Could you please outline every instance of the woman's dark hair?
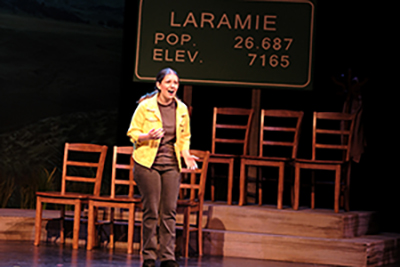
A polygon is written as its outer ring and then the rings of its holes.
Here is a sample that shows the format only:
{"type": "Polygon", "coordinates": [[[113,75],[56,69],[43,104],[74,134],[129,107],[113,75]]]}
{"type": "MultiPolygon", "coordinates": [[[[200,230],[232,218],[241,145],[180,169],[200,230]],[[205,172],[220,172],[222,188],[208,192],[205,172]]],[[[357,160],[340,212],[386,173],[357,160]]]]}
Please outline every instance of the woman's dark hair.
{"type": "MultiPolygon", "coordinates": [[[[170,68],[165,68],[160,71],[159,72],[156,77],[156,84],[157,82],[161,83],[165,77],[167,75],[171,74],[175,74],[178,78],[179,80],[179,77],[176,71],[170,68]]],[[[155,85],[155,89],[153,92],[143,95],[137,102],[139,103],[146,99],[150,98],[159,92],[159,90],[155,85]]]]}
{"type": "MultiPolygon", "coordinates": [[[[165,76],[171,74],[175,74],[179,79],[179,77],[176,71],[170,68],[166,68],[162,69],[157,75],[156,78],[156,82],[160,82],[161,83],[165,76]]],[[[157,90],[157,87],[156,88],[157,90]]]]}

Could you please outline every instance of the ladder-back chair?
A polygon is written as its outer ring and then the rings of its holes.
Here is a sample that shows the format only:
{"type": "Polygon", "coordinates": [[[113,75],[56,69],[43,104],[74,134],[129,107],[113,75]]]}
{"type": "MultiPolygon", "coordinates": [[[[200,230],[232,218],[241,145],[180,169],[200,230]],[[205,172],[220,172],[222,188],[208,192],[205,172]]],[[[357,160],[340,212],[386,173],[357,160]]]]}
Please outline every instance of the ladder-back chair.
{"type": "Polygon", "coordinates": [[[311,189],[311,208],[315,209],[315,170],[326,170],[335,172],[334,185],[334,211],[339,213],[339,203],[341,192],[343,193],[343,198],[345,210],[349,210],[350,165],[350,153],[354,127],[355,115],[353,114],[330,112],[314,112],[313,117],[312,155],[311,159],[295,159],[295,165],[294,200],[294,210],[298,210],[299,206],[300,186],[300,178],[301,170],[306,169],[312,170],[311,189]]]}
{"type": "Polygon", "coordinates": [[[65,243],[64,232],[65,208],[68,204],[74,207],[73,236],[72,249],[78,249],[80,224],[81,220],[81,209],[83,204],[87,204],[89,196],[99,196],[105,160],[107,152],[107,146],[93,144],[77,143],[67,143],[65,144],[61,184],[61,190],[56,192],[36,192],[36,201],[35,238],[34,245],[39,247],[41,236],[41,228],[42,220],[46,220],[42,216],[43,203],[48,203],[61,205],[60,218],[54,218],[60,220],[60,242],[65,243]],[[86,187],[87,184],[93,187],[91,193],[81,192],[81,189],[86,187]]]}
{"type": "MultiPolygon", "coordinates": [[[[127,210],[128,217],[127,226],[128,224],[127,243],[127,253],[129,254],[133,253],[134,230],[135,224],[135,212],[137,209],[141,209],[141,197],[135,194],[136,184],[133,175],[133,160],[132,156],[133,150],[133,146],[114,146],[113,151],[111,190],[110,196],[94,196],[89,198],[88,233],[87,250],[91,250],[95,246],[97,238],[95,227],[98,224],[110,223],[109,247],[114,248],[115,237],[114,232],[114,226],[116,219],[115,209],[120,209],[120,216],[122,217],[122,211],[127,210]],[[106,221],[98,221],[96,211],[98,207],[110,208],[110,218],[106,221]],[[121,195],[117,193],[117,186],[128,186],[127,194],[121,195]]],[[[122,218],[117,221],[124,221],[124,218],[122,218]]]]}
{"type": "MultiPolygon", "coordinates": [[[[234,161],[243,155],[246,155],[248,150],[248,145],[250,126],[254,111],[253,109],[235,108],[222,108],[214,107],[213,115],[212,138],[212,145],[209,163],[212,164],[228,164],[228,171],[227,202],[230,206],[232,202],[233,180],[234,176],[234,161]]],[[[211,186],[211,200],[215,202],[215,192],[214,171],[210,178],[211,186]]],[[[210,167],[214,167],[211,164],[210,167]]]]}
{"type": "MultiPolygon", "coordinates": [[[[177,213],[183,213],[183,224],[181,228],[183,229],[183,240],[182,255],[187,258],[189,255],[189,242],[190,232],[195,231],[197,232],[197,239],[198,253],[201,257],[203,253],[202,231],[204,195],[209,157],[209,151],[190,150],[190,153],[198,158],[199,169],[193,170],[182,168],[182,176],[187,179],[181,179],[180,189],[187,194],[180,194],[177,205],[177,213]],[[196,217],[194,222],[190,218],[192,213],[194,213],[196,217]]],[[[181,225],[177,224],[177,229],[179,229],[181,225]]]]}
{"type": "Polygon", "coordinates": [[[240,184],[240,191],[239,206],[246,203],[247,188],[246,171],[246,166],[256,166],[258,171],[257,180],[258,192],[258,204],[262,206],[262,199],[263,195],[262,184],[263,176],[261,171],[263,167],[274,167],[278,168],[278,180],[277,208],[282,209],[284,185],[284,171],[287,164],[296,158],[298,147],[301,122],[304,114],[302,111],[280,110],[261,110],[260,125],[259,148],[258,156],[250,156],[246,155],[241,157],[240,184]]]}

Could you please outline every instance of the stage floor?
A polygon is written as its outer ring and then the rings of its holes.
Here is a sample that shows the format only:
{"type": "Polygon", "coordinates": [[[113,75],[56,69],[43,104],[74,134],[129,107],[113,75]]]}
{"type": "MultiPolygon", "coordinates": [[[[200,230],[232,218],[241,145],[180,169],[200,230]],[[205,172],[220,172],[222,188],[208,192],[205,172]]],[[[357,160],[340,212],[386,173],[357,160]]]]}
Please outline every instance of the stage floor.
{"type": "MultiPolygon", "coordinates": [[[[139,254],[128,255],[125,250],[116,250],[111,252],[105,249],[99,249],[87,252],[84,248],[76,250],[72,250],[70,245],[61,246],[54,243],[48,244],[44,243],[37,247],[33,246],[32,241],[10,241],[0,240],[0,267],[82,267],[112,267],[116,266],[121,267],[141,267],[141,258],[139,254]]],[[[187,259],[177,259],[181,267],[240,267],[244,266],[251,267],[312,267],[326,267],[330,265],[306,264],[282,262],[226,257],[205,256],[201,257],[194,257],[187,259]]],[[[384,265],[387,267],[396,267],[400,265],[384,265]]]]}
{"type": "MultiPolygon", "coordinates": [[[[39,247],[35,247],[30,241],[10,241],[0,240],[0,267],[84,267],[111,267],[115,266],[122,267],[141,267],[141,258],[139,254],[128,255],[125,250],[116,250],[112,252],[105,249],[99,249],[87,252],[84,248],[73,251],[69,244],[62,246],[54,243],[50,244],[43,243],[39,247]]],[[[226,257],[205,256],[201,257],[195,257],[187,259],[177,259],[181,267],[240,267],[244,266],[253,267],[291,267],[328,266],[324,265],[290,263],[260,260],[226,257]]]]}

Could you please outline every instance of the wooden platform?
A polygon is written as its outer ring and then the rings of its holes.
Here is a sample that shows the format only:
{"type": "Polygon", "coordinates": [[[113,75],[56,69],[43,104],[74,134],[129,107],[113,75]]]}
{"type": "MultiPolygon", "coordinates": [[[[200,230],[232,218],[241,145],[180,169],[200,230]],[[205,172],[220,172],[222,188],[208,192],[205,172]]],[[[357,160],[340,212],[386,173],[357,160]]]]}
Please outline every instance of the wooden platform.
{"type": "Polygon", "coordinates": [[[378,215],[374,212],[347,212],[335,213],[330,210],[316,210],[304,209],[296,212],[291,209],[278,210],[272,207],[264,206],[244,206],[210,205],[207,210],[208,214],[207,224],[204,233],[204,254],[219,255],[304,263],[325,264],[340,266],[380,266],[391,263],[399,262],[400,250],[400,234],[379,233],[378,224],[378,215]]]}
{"type": "MultiPolygon", "coordinates": [[[[225,204],[207,203],[204,208],[204,254],[259,259],[343,266],[383,266],[387,264],[400,263],[400,234],[388,233],[380,233],[378,226],[378,215],[374,212],[347,212],[335,213],[331,210],[316,210],[304,209],[297,211],[290,209],[277,210],[276,208],[267,206],[229,206],[225,204]]],[[[34,234],[34,222],[35,210],[0,209],[0,239],[13,240],[33,240],[34,234]]],[[[56,232],[52,225],[43,223],[42,240],[46,239],[51,231],[56,232]]],[[[80,244],[84,247],[85,241],[85,227],[83,226],[80,244]]],[[[53,216],[55,211],[44,211],[44,216],[53,216]]],[[[192,237],[191,246],[194,252],[197,246],[192,237]]],[[[180,215],[177,220],[181,220],[180,215]]]]}

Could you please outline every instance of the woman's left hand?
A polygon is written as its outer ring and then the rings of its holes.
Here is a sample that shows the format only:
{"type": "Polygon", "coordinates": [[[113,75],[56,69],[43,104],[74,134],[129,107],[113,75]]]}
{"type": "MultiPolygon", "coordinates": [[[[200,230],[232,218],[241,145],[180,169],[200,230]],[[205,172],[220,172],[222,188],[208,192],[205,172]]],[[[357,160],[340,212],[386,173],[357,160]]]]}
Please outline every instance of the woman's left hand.
{"type": "Polygon", "coordinates": [[[182,156],[184,159],[187,169],[189,169],[194,170],[198,168],[196,161],[197,159],[198,161],[198,157],[195,156],[190,154],[188,151],[182,151],[182,156]]]}

